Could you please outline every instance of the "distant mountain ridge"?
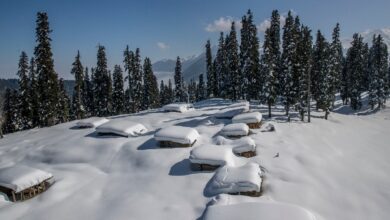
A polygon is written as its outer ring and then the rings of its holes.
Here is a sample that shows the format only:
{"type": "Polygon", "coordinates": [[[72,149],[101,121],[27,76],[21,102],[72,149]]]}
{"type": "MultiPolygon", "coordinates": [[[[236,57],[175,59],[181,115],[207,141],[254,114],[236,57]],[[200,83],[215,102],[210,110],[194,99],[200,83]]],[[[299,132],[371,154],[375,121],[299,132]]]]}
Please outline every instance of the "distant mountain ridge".
{"type": "MultiPolygon", "coordinates": [[[[364,42],[369,44],[370,45],[372,44],[373,36],[376,35],[376,36],[381,35],[383,38],[385,43],[388,47],[389,50],[390,48],[390,28],[382,28],[380,29],[370,29],[363,32],[359,33],[363,38],[364,42]]],[[[350,48],[352,40],[352,36],[351,38],[347,38],[342,40],[342,44],[345,51],[349,48],[350,48]]]]}

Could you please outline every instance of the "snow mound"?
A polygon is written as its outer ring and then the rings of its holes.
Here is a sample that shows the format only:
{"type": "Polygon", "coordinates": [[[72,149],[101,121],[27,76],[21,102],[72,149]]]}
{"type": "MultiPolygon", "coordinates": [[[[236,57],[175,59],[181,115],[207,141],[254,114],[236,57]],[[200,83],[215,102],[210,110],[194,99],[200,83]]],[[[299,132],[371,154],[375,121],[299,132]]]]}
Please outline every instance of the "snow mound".
{"type": "Polygon", "coordinates": [[[222,128],[221,133],[226,136],[247,136],[249,133],[249,126],[244,123],[234,123],[236,124],[232,124],[226,125],[222,128]]]}
{"type": "Polygon", "coordinates": [[[173,104],[169,104],[162,107],[163,110],[169,112],[179,112],[181,113],[189,111],[194,110],[194,109],[192,104],[184,103],[171,103],[173,104]]]}
{"type": "Polygon", "coordinates": [[[298,206],[285,203],[269,201],[244,202],[240,203],[236,203],[230,204],[230,199],[229,195],[220,195],[213,199],[210,206],[208,206],[204,216],[204,220],[234,220],[238,219],[253,220],[297,220],[316,220],[315,216],[310,212],[303,208],[298,206]]]}
{"type": "Polygon", "coordinates": [[[81,120],[76,123],[77,127],[82,128],[92,128],[97,127],[103,124],[108,122],[109,120],[105,118],[97,117],[92,117],[85,119],[81,120]]]}
{"type": "Polygon", "coordinates": [[[96,131],[101,134],[115,134],[123,136],[137,136],[143,134],[147,132],[147,130],[144,125],[134,122],[126,120],[112,120],[98,127],[97,126],[96,131]]]}
{"type": "Polygon", "coordinates": [[[262,114],[259,112],[248,112],[250,113],[245,113],[237,115],[232,118],[232,122],[235,123],[247,123],[245,124],[252,123],[257,123],[261,122],[262,118],[262,114]]]}
{"type": "Polygon", "coordinates": [[[219,145],[231,146],[233,150],[234,153],[241,153],[251,151],[256,151],[256,146],[255,142],[252,138],[248,137],[243,137],[239,139],[230,140],[222,136],[217,136],[215,139],[216,144],[219,145]]]}
{"type": "Polygon", "coordinates": [[[252,162],[246,164],[238,167],[230,166],[225,166],[218,169],[208,186],[208,190],[211,194],[230,193],[249,192],[253,191],[260,192],[261,184],[262,181],[261,176],[261,172],[259,164],[252,162]]]}
{"type": "Polygon", "coordinates": [[[222,109],[218,112],[215,115],[216,118],[233,118],[233,117],[242,113],[250,111],[249,110],[249,102],[240,102],[227,106],[227,107],[222,109]]]}
{"type": "Polygon", "coordinates": [[[192,144],[198,139],[199,135],[199,134],[196,129],[180,126],[172,126],[164,128],[163,128],[154,134],[154,138],[158,141],[169,141],[177,143],[186,144],[192,144]]]}
{"type": "Polygon", "coordinates": [[[0,186],[2,186],[13,190],[17,193],[42,182],[53,177],[54,176],[50,173],[37,169],[25,166],[18,165],[16,166],[8,167],[0,169],[0,186]]]}
{"type": "Polygon", "coordinates": [[[215,166],[234,165],[235,165],[235,156],[230,148],[226,147],[216,146],[211,146],[207,145],[209,146],[203,146],[194,148],[191,152],[190,155],[189,160],[190,158],[191,163],[198,164],[206,164],[215,166]]]}

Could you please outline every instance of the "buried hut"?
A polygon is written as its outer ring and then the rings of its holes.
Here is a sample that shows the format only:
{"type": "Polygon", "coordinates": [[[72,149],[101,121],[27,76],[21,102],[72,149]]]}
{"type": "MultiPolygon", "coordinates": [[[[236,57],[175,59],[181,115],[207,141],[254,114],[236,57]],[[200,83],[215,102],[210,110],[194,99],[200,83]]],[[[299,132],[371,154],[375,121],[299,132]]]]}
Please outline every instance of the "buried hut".
{"type": "Polygon", "coordinates": [[[187,147],[189,147],[193,146],[199,137],[199,134],[196,129],[180,126],[171,126],[169,127],[163,128],[156,132],[154,135],[155,140],[159,142],[159,146],[163,148],[187,147]]]}
{"type": "Polygon", "coordinates": [[[6,195],[10,201],[16,202],[17,201],[23,201],[31,198],[47,190],[54,182],[53,175],[45,171],[25,166],[13,166],[0,169],[0,192],[6,195]]]}
{"type": "Polygon", "coordinates": [[[247,124],[250,129],[257,129],[261,127],[262,119],[262,114],[259,112],[248,112],[250,113],[245,113],[237,115],[232,118],[232,123],[243,123],[247,124]]]}

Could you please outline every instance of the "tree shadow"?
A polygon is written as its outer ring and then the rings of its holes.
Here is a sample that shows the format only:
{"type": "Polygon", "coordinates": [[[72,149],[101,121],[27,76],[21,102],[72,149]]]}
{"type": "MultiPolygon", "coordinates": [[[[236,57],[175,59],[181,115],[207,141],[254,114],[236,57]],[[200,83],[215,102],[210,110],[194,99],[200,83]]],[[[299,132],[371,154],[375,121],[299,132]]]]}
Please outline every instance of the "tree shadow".
{"type": "Polygon", "coordinates": [[[138,147],[137,150],[148,150],[163,149],[161,148],[160,148],[158,143],[154,138],[150,138],[138,147]]]}
{"type": "Polygon", "coordinates": [[[113,138],[132,138],[130,137],[125,136],[121,135],[120,135],[109,133],[105,134],[101,134],[95,131],[93,132],[88,134],[83,137],[89,137],[102,139],[113,138]]]}
{"type": "Polygon", "coordinates": [[[182,161],[178,162],[172,166],[169,172],[169,175],[172,176],[184,176],[188,175],[193,174],[193,171],[191,169],[191,163],[189,159],[183,159],[182,161]]]}

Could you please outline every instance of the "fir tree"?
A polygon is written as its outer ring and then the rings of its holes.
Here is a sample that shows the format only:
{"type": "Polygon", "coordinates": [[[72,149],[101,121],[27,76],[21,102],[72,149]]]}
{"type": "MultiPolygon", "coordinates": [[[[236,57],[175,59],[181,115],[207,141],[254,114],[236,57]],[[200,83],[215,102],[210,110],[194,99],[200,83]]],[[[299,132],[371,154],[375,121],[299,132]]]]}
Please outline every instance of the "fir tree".
{"type": "Polygon", "coordinates": [[[157,79],[154,74],[152,69],[152,65],[150,60],[147,56],[144,61],[143,69],[144,83],[143,103],[144,109],[155,108],[159,107],[160,103],[159,98],[159,93],[157,83],[157,79]]]}
{"type": "Polygon", "coordinates": [[[330,46],[330,58],[329,62],[330,74],[332,78],[332,85],[331,92],[333,96],[333,104],[334,104],[336,92],[340,91],[341,87],[342,74],[343,70],[343,51],[342,45],[340,39],[340,30],[339,23],[337,23],[336,26],[333,31],[332,38],[332,42],[330,46]]]}
{"type": "Polygon", "coordinates": [[[225,43],[225,40],[223,32],[221,32],[220,35],[218,49],[216,57],[214,63],[214,70],[216,75],[218,87],[218,94],[220,97],[227,98],[227,94],[229,87],[229,83],[230,79],[227,74],[228,67],[227,60],[227,55],[225,43]]]}
{"type": "Polygon", "coordinates": [[[7,88],[5,92],[3,107],[3,117],[2,132],[6,134],[6,133],[10,133],[15,132],[21,130],[21,120],[19,108],[19,99],[17,91],[7,88]]]}
{"type": "Polygon", "coordinates": [[[58,112],[59,118],[59,122],[62,123],[69,121],[70,116],[71,102],[67,94],[64,86],[64,82],[62,78],[59,81],[59,105],[57,110],[58,112]]]}
{"type": "Polygon", "coordinates": [[[201,101],[205,99],[206,97],[206,92],[205,85],[204,81],[203,74],[200,74],[199,76],[199,80],[198,85],[196,99],[197,101],[201,101]]]}
{"type": "Polygon", "coordinates": [[[189,102],[192,103],[194,103],[196,101],[197,89],[197,85],[195,80],[193,79],[191,79],[188,87],[189,102]]]}
{"type": "Polygon", "coordinates": [[[167,103],[166,94],[165,96],[166,92],[166,89],[164,83],[164,82],[162,79],[160,82],[160,94],[159,92],[160,104],[162,105],[166,105],[167,103]]]}
{"type": "Polygon", "coordinates": [[[139,48],[137,48],[134,57],[132,64],[133,71],[132,72],[131,78],[132,84],[132,93],[131,91],[132,96],[133,112],[138,112],[141,110],[142,106],[143,91],[142,82],[143,77],[140,52],[139,48]]]}
{"type": "Polygon", "coordinates": [[[73,94],[72,105],[72,112],[74,113],[75,119],[80,119],[84,118],[85,114],[85,109],[83,100],[84,88],[84,69],[81,62],[80,58],[80,54],[78,50],[75,60],[72,64],[71,74],[75,76],[75,85],[73,94]]]}
{"type": "Polygon", "coordinates": [[[38,78],[38,84],[39,102],[40,104],[38,113],[41,126],[49,126],[53,125],[58,122],[58,117],[59,95],[58,75],[54,70],[54,62],[52,57],[51,46],[51,39],[49,35],[51,31],[49,27],[48,17],[45,12],[38,12],[37,16],[36,39],[37,45],[34,51],[36,66],[36,71],[38,78]]]}
{"type": "Polygon", "coordinates": [[[166,90],[167,92],[167,102],[170,103],[174,102],[174,97],[175,99],[174,92],[173,88],[172,83],[170,78],[168,81],[168,86],[166,90]]]}
{"type": "Polygon", "coordinates": [[[31,116],[32,114],[31,121],[31,127],[35,127],[39,125],[39,100],[38,87],[36,71],[36,67],[34,58],[31,58],[30,62],[29,73],[29,80],[30,84],[29,87],[29,91],[31,111],[31,116]]]}
{"type": "Polygon", "coordinates": [[[86,67],[84,72],[85,72],[84,76],[83,87],[84,87],[83,94],[83,101],[85,108],[85,116],[89,117],[93,115],[93,111],[94,107],[93,102],[94,104],[93,85],[91,80],[90,80],[88,68],[86,67]]]}
{"type": "Polygon", "coordinates": [[[233,21],[231,25],[231,30],[227,39],[226,47],[228,66],[228,75],[231,80],[231,83],[229,88],[228,97],[229,98],[233,100],[238,100],[236,99],[242,98],[242,83],[243,79],[241,74],[239,70],[238,44],[237,39],[235,27],[235,22],[233,21]]]}
{"type": "Polygon", "coordinates": [[[389,84],[388,79],[388,56],[387,45],[385,44],[381,35],[375,36],[374,34],[372,46],[370,50],[369,61],[370,72],[369,76],[369,105],[371,105],[371,109],[375,109],[374,108],[376,104],[378,109],[385,107],[384,104],[388,95],[389,84]]]}
{"type": "Polygon", "coordinates": [[[112,103],[112,109],[113,113],[117,115],[123,113],[125,109],[124,102],[125,101],[123,80],[123,76],[121,67],[119,65],[115,65],[114,67],[113,78],[113,84],[112,103]]]}
{"type": "Polygon", "coordinates": [[[210,41],[209,39],[206,44],[206,65],[207,85],[207,96],[210,97],[216,97],[218,94],[218,85],[217,83],[218,79],[217,79],[213,64],[212,59],[212,55],[210,41]]]}
{"type": "Polygon", "coordinates": [[[262,88],[262,95],[265,101],[268,105],[268,114],[271,118],[271,106],[275,104],[277,96],[278,80],[278,76],[280,57],[280,16],[277,10],[273,10],[271,18],[270,27],[266,30],[265,35],[265,39],[263,47],[264,52],[262,58],[262,77],[264,81],[262,88]]]}
{"type": "Polygon", "coordinates": [[[97,58],[97,65],[95,69],[94,70],[94,98],[94,106],[96,111],[96,115],[99,116],[108,116],[110,113],[110,105],[109,100],[110,102],[109,86],[110,88],[109,81],[109,76],[107,68],[107,60],[104,46],[99,45],[98,47],[97,58]]]}
{"type": "Polygon", "coordinates": [[[32,117],[33,117],[32,113],[30,91],[30,81],[28,73],[29,69],[28,64],[28,59],[27,54],[23,51],[20,56],[18,68],[18,72],[17,74],[19,78],[18,82],[19,86],[19,99],[20,103],[19,104],[20,119],[21,123],[20,128],[22,130],[26,129],[31,128],[32,124],[32,117]]]}
{"type": "Polygon", "coordinates": [[[128,112],[132,112],[133,110],[132,105],[132,101],[133,93],[132,95],[133,90],[132,85],[133,87],[132,81],[132,77],[133,73],[132,72],[134,68],[133,69],[134,59],[134,52],[129,50],[129,46],[127,46],[124,52],[124,67],[126,74],[127,72],[125,79],[126,80],[128,81],[128,87],[126,95],[126,108],[128,112]]]}
{"type": "Polygon", "coordinates": [[[177,57],[176,65],[175,69],[174,78],[175,87],[174,96],[174,101],[177,102],[181,102],[185,101],[183,99],[184,95],[182,78],[181,65],[180,57],[177,57]]]}

